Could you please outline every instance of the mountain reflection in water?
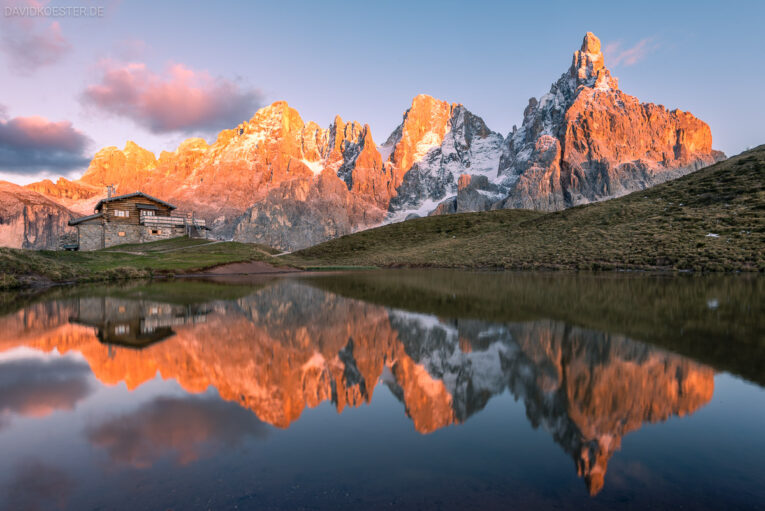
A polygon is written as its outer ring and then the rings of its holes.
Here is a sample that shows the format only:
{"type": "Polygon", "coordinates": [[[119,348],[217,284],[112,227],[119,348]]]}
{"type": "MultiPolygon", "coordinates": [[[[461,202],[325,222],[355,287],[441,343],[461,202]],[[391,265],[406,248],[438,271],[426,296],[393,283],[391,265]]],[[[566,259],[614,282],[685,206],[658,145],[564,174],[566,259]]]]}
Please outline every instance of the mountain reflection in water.
{"type": "MultiPolygon", "coordinates": [[[[136,293],[125,287],[99,295],[68,296],[31,304],[0,319],[0,353],[23,347],[45,352],[79,353],[100,383],[112,385],[122,382],[131,390],[156,378],[175,380],[189,394],[200,394],[212,385],[224,401],[201,396],[162,398],[88,428],[87,438],[117,462],[145,468],[169,453],[181,464],[193,462],[218,445],[235,446],[245,437],[266,435],[263,423],[286,429],[307,409],[329,400],[338,412],[369,403],[382,381],[403,405],[416,431],[425,434],[466,421],[483,409],[491,398],[507,391],[524,403],[528,419],[535,428],[542,426],[575,463],[576,470],[593,496],[603,488],[608,463],[626,434],[647,424],[693,413],[710,401],[714,390],[714,369],[681,356],[628,338],[548,319],[511,322],[453,319],[408,311],[345,297],[300,280],[280,280],[258,288],[238,287],[237,296],[201,301],[188,297],[180,286],[177,297],[151,292],[151,285],[136,293]]],[[[11,359],[0,364],[0,425],[16,416],[43,416],[57,409],[70,409],[91,391],[82,377],[83,364],[66,359],[50,362],[11,359]]]]}

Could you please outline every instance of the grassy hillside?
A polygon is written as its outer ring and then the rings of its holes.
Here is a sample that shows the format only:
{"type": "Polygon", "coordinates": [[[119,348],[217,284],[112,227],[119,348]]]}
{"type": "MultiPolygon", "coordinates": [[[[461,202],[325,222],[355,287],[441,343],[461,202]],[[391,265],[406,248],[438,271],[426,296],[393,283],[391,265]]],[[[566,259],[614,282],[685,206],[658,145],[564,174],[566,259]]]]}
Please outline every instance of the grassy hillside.
{"type": "Polygon", "coordinates": [[[613,269],[725,271],[765,271],[765,149],[764,145],[674,181],[616,199],[548,214],[516,210],[507,210],[422,218],[361,232],[324,243],[280,258],[295,264],[304,266],[341,265],[411,266],[525,269],[613,269]]]}
{"type": "Polygon", "coordinates": [[[92,252],[35,251],[0,248],[0,289],[23,287],[39,282],[61,282],[70,281],[85,282],[148,277],[152,275],[194,271],[212,267],[221,264],[254,260],[282,264],[271,256],[272,250],[259,245],[233,242],[205,243],[185,237],[139,245],[125,245],[92,252]]]}

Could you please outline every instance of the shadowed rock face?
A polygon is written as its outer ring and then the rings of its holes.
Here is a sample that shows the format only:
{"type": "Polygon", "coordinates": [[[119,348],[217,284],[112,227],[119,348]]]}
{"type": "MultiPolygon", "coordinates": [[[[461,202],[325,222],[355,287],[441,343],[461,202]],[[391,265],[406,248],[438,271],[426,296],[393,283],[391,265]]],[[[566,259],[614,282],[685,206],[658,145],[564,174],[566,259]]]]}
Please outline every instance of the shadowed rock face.
{"type": "MultiPolygon", "coordinates": [[[[340,414],[346,406],[356,407],[370,402],[379,381],[385,384],[402,403],[416,430],[424,434],[465,421],[484,408],[492,397],[508,391],[523,402],[533,427],[544,427],[575,462],[576,469],[593,495],[602,488],[608,461],[620,447],[622,436],[646,424],[692,413],[712,399],[714,370],[681,357],[620,336],[569,326],[561,322],[542,320],[524,323],[491,323],[475,320],[451,320],[397,310],[341,297],[296,281],[282,281],[234,301],[215,301],[184,309],[151,301],[132,306],[125,298],[98,298],[112,326],[141,311],[143,324],[156,328],[166,316],[172,318],[172,335],[141,350],[103,344],[101,327],[82,326],[86,319],[97,325],[92,298],[77,298],[37,304],[0,319],[0,352],[20,346],[61,353],[80,352],[99,381],[109,384],[124,382],[131,390],[161,374],[162,378],[175,380],[189,393],[199,393],[213,385],[223,399],[253,412],[261,421],[284,429],[299,418],[304,409],[330,400],[340,414]]],[[[147,463],[151,445],[124,446],[114,434],[116,423],[94,430],[91,438],[133,463],[147,463]]],[[[155,407],[145,410],[147,420],[133,421],[135,426],[178,423],[155,407]]],[[[200,417],[212,404],[197,402],[176,404],[183,416],[200,417]]],[[[221,428],[219,421],[206,421],[198,428],[183,433],[204,438],[221,428]]],[[[228,409],[245,426],[237,433],[243,435],[258,425],[228,409]]],[[[165,447],[183,459],[199,456],[199,451],[180,452],[174,444],[165,447]]],[[[164,436],[151,432],[146,441],[164,445],[164,436]]]]}
{"type": "Polygon", "coordinates": [[[72,232],[72,228],[68,226],[68,221],[75,216],[72,212],[59,204],[37,193],[11,183],[0,181],[0,246],[31,249],[57,249],[59,238],[68,232],[72,232]]]}

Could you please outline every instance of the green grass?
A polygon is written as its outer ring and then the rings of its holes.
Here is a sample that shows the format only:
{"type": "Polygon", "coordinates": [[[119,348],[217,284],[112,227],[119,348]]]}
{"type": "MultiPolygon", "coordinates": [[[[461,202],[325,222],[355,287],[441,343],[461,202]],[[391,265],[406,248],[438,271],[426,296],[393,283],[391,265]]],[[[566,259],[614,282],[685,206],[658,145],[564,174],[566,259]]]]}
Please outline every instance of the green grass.
{"type": "MultiPolygon", "coordinates": [[[[164,252],[178,251],[214,244],[220,244],[214,240],[191,238],[183,236],[174,238],[144,243],[118,245],[101,250],[98,252],[129,252],[139,254],[159,253],[164,252]]],[[[270,255],[279,253],[278,250],[268,246],[259,244],[247,244],[250,246],[270,255]]]]}
{"type": "Polygon", "coordinates": [[[227,263],[251,261],[263,261],[278,265],[285,265],[283,261],[276,260],[259,245],[234,242],[210,243],[188,243],[195,240],[182,239],[153,242],[147,251],[141,252],[103,250],[90,252],[35,251],[0,248],[0,289],[25,287],[39,283],[62,282],[87,282],[139,278],[197,271],[227,263]],[[184,249],[161,253],[169,246],[176,248],[183,245],[184,249]]]}
{"type": "Polygon", "coordinates": [[[200,239],[183,236],[170,239],[144,243],[118,245],[101,250],[101,252],[124,252],[145,253],[184,249],[214,243],[214,240],[200,239]]]}
{"type": "Polygon", "coordinates": [[[765,149],[764,145],[679,179],[619,198],[548,214],[521,210],[506,210],[422,218],[372,229],[333,240],[280,258],[301,267],[344,266],[485,268],[491,269],[600,270],[628,269],[641,270],[750,271],[765,271],[765,149]]]}

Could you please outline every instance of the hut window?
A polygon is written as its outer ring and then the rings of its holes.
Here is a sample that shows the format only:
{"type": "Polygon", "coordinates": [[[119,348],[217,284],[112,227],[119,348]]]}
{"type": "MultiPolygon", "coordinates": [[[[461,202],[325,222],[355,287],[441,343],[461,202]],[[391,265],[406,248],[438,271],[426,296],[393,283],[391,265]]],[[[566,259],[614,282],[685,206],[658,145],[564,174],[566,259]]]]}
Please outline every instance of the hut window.
{"type": "Polygon", "coordinates": [[[129,211],[123,210],[115,210],[115,216],[118,217],[129,217],[129,211]]]}
{"type": "Polygon", "coordinates": [[[121,325],[117,325],[115,328],[115,334],[120,335],[124,335],[128,333],[129,333],[130,329],[129,325],[125,325],[123,324],[121,325]]]}
{"type": "Polygon", "coordinates": [[[155,214],[156,213],[152,210],[141,210],[141,216],[154,216],[155,214]]]}
{"type": "Polygon", "coordinates": [[[119,233],[118,231],[118,236],[121,237],[125,237],[125,233],[124,231],[120,231],[119,233]]]}
{"type": "Polygon", "coordinates": [[[157,229],[152,229],[151,232],[152,235],[157,235],[161,234],[161,230],[157,229]]]}

